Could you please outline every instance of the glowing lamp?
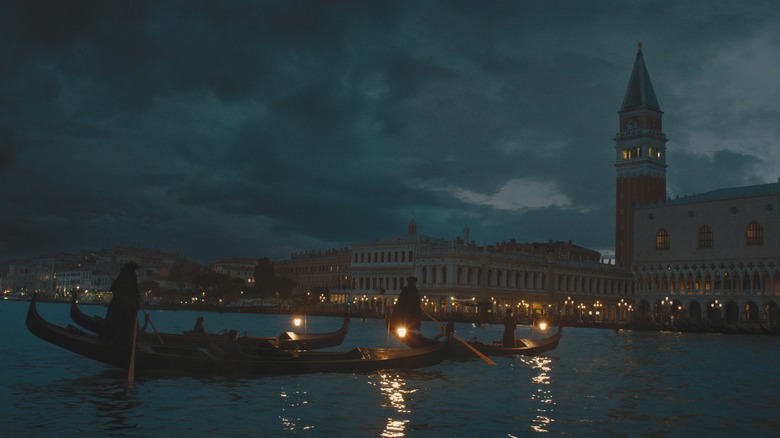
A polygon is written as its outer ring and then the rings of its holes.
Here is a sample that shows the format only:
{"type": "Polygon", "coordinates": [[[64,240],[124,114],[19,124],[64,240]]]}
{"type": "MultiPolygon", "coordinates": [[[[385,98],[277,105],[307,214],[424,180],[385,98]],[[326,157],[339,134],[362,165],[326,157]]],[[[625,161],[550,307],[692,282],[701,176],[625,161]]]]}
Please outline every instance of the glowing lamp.
{"type": "Polygon", "coordinates": [[[538,324],[539,330],[543,331],[547,329],[547,323],[543,321],[542,321],[538,324]]]}
{"type": "Polygon", "coordinates": [[[397,335],[401,338],[405,337],[406,333],[407,333],[407,329],[403,327],[399,327],[396,331],[397,331],[397,335]]]}

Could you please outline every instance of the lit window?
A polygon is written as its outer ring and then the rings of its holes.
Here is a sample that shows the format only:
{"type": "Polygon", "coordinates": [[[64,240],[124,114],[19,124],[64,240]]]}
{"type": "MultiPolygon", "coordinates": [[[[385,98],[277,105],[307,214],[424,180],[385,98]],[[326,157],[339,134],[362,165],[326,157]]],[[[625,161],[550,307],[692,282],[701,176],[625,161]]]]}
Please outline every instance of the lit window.
{"type": "Polygon", "coordinates": [[[754,221],[749,224],[746,231],[746,239],[747,245],[763,245],[763,231],[762,226],[758,223],[754,221]]]}
{"type": "Polygon", "coordinates": [[[704,225],[699,228],[698,235],[698,248],[713,248],[713,233],[711,227],[707,225],[704,225]]]}
{"type": "Polygon", "coordinates": [[[669,233],[664,229],[660,229],[656,234],[655,238],[655,242],[656,250],[669,250],[669,233]]]}

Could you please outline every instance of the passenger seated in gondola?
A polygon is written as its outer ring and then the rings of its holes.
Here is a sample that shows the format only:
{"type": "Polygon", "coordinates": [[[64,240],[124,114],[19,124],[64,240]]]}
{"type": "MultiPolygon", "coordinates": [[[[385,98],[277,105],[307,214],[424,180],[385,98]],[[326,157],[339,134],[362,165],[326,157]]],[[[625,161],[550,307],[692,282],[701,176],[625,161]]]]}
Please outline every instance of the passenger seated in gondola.
{"type": "Polygon", "coordinates": [[[195,327],[194,325],[193,333],[196,335],[206,335],[205,322],[204,317],[200,316],[196,319],[195,327]]]}
{"type": "Polygon", "coordinates": [[[235,357],[239,356],[241,352],[241,348],[238,342],[239,337],[238,335],[238,331],[232,328],[228,333],[228,337],[227,341],[224,346],[224,349],[227,354],[227,357],[235,357]]]}
{"type": "Polygon", "coordinates": [[[454,333],[454,322],[455,321],[451,320],[446,324],[446,328],[445,326],[440,326],[440,331],[434,338],[434,340],[437,340],[441,338],[445,338],[449,336],[450,334],[454,333]]]}

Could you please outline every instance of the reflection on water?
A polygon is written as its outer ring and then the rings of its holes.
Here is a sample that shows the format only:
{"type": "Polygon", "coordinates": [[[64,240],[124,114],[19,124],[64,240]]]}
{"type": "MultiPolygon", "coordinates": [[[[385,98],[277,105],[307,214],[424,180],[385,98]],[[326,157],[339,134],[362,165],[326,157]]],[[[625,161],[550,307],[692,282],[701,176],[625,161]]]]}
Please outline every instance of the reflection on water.
{"type": "MultiPolygon", "coordinates": [[[[409,413],[406,404],[406,396],[415,392],[406,388],[406,383],[402,377],[398,375],[393,375],[385,373],[381,373],[379,383],[381,393],[386,397],[389,402],[389,406],[393,408],[397,414],[402,414],[409,413]]],[[[384,430],[382,431],[381,436],[390,438],[401,437],[405,436],[406,426],[409,420],[394,419],[393,417],[389,417],[384,430]]],[[[383,406],[388,406],[388,404],[383,404],[383,406]]]]}
{"type": "MultiPolygon", "coordinates": [[[[780,337],[660,334],[572,328],[566,331],[558,348],[544,357],[496,358],[497,366],[489,366],[477,358],[461,361],[447,361],[432,367],[406,372],[362,374],[318,374],[295,376],[266,376],[253,379],[201,378],[137,375],[134,388],[122,387],[127,375],[48,344],[29,333],[24,324],[27,303],[0,303],[0,328],[11,341],[0,345],[4,368],[0,376],[0,436],[32,438],[126,436],[250,436],[281,437],[304,434],[315,436],[370,437],[529,436],[535,432],[558,436],[729,436],[776,437],[780,432],[776,406],[780,406],[780,373],[774,372],[780,359],[780,337]]],[[[263,315],[209,314],[207,318],[216,327],[241,326],[258,333],[276,333],[287,318],[263,315]]],[[[359,346],[386,346],[387,336],[383,320],[354,321],[343,350],[359,346]]],[[[197,312],[157,312],[156,322],[169,321],[170,331],[190,328],[197,312]]],[[[62,325],[69,321],[67,306],[42,303],[41,309],[62,325]]],[[[481,327],[479,338],[501,337],[502,326],[481,327]]],[[[333,327],[342,321],[324,319],[323,326],[333,327]]]]}
{"type": "Polygon", "coordinates": [[[286,402],[281,405],[285,406],[281,411],[279,418],[284,431],[308,430],[313,428],[313,426],[303,424],[303,419],[299,416],[293,418],[289,415],[299,410],[309,404],[307,391],[296,388],[295,390],[289,391],[282,389],[279,396],[286,402]]]}
{"type": "Polygon", "coordinates": [[[552,359],[548,357],[523,357],[521,360],[533,370],[539,373],[532,375],[531,380],[533,384],[533,391],[531,395],[531,400],[536,402],[536,415],[532,419],[531,429],[536,432],[550,432],[549,426],[554,422],[553,418],[555,406],[552,393],[552,382],[549,373],[551,370],[552,359]]]}

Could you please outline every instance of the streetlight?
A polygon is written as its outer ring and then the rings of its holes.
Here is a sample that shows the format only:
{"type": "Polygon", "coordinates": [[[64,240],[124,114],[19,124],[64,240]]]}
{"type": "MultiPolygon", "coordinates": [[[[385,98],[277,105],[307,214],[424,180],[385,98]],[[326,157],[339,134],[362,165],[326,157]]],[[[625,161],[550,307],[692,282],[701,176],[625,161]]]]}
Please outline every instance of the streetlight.
{"type": "Polygon", "coordinates": [[[720,319],[720,310],[722,307],[722,303],[720,303],[717,299],[712,303],[710,304],[711,308],[712,308],[716,315],[716,319],[720,319]]]}
{"type": "Polygon", "coordinates": [[[595,317],[596,322],[598,322],[601,308],[602,308],[603,305],[598,299],[594,305],[595,313],[595,317]]]}
{"type": "Polygon", "coordinates": [[[665,322],[665,313],[664,311],[667,304],[669,307],[669,319],[671,319],[672,307],[672,302],[669,298],[668,296],[661,302],[662,306],[662,322],[665,322]]]}

